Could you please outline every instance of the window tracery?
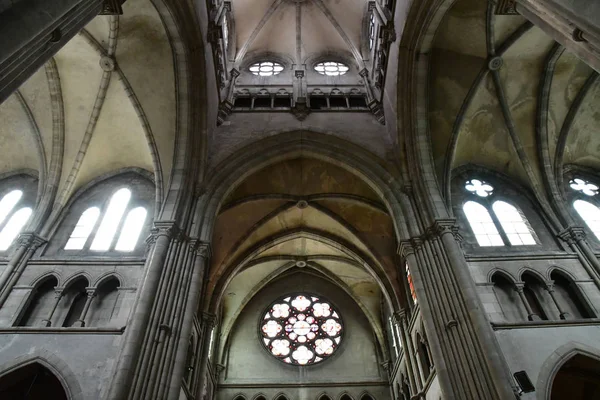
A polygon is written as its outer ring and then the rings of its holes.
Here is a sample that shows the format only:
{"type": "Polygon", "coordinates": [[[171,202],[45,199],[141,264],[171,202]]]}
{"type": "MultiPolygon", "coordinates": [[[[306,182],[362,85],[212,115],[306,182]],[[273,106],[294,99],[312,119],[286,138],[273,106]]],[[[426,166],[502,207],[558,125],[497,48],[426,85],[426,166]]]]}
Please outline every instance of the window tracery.
{"type": "Polygon", "coordinates": [[[463,204],[463,211],[474,234],[479,246],[488,247],[511,245],[511,246],[534,245],[538,243],[534,232],[527,220],[520,210],[513,205],[503,200],[497,199],[494,193],[494,186],[480,179],[470,179],[465,183],[464,189],[472,198],[463,204]]]}
{"type": "Polygon", "coordinates": [[[274,356],[286,363],[296,365],[308,365],[317,363],[329,357],[338,348],[342,338],[343,326],[340,314],[329,302],[321,297],[310,294],[302,293],[280,298],[269,307],[259,324],[263,343],[268,351],[274,356]]]}
{"type": "Polygon", "coordinates": [[[375,17],[374,12],[371,12],[369,22],[369,50],[372,50],[374,45],[375,37],[375,17]]]}
{"type": "Polygon", "coordinates": [[[280,64],[276,62],[272,61],[262,61],[252,64],[249,68],[250,72],[255,75],[264,77],[277,75],[283,71],[284,67],[280,64]]]}
{"type": "Polygon", "coordinates": [[[349,70],[348,66],[342,63],[333,61],[327,61],[321,62],[315,65],[314,69],[322,75],[331,76],[338,76],[346,74],[349,70]]]}

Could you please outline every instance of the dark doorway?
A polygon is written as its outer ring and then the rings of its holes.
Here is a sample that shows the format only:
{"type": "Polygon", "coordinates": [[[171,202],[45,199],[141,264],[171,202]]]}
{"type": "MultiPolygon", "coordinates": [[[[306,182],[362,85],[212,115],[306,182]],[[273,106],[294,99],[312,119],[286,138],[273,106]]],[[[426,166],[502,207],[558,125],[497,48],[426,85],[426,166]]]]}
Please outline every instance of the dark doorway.
{"type": "Polygon", "coordinates": [[[576,355],[567,361],[559,370],[554,379],[551,390],[550,400],[583,400],[600,399],[600,361],[581,355],[576,355]]]}
{"type": "Polygon", "coordinates": [[[67,400],[67,396],[61,383],[53,373],[39,363],[33,363],[6,374],[0,378],[0,399],[21,400],[67,400]]]}

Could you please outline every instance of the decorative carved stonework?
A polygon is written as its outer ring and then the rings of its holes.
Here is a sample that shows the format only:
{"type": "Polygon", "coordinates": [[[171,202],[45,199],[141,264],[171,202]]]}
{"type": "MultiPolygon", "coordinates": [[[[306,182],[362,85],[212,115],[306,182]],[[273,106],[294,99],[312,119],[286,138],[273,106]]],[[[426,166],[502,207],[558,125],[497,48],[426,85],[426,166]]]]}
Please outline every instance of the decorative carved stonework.
{"type": "Polygon", "coordinates": [[[382,105],[379,101],[375,100],[374,100],[368,104],[368,106],[371,112],[382,125],[385,125],[385,119],[384,110],[382,105]]]}
{"type": "Polygon", "coordinates": [[[518,15],[518,13],[516,9],[516,1],[514,0],[497,0],[497,2],[495,14],[498,15],[518,15]]]}
{"type": "Polygon", "coordinates": [[[233,108],[233,104],[227,100],[224,101],[220,103],[217,115],[217,126],[221,126],[223,123],[232,112],[233,108]]]}
{"type": "Polygon", "coordinates": [[[400,242],[398,246],[397,253],[403,257],[406,257],[411,254],[414,254],[415,250],[410,240],[407,240],[400,242]]]}
{"type": "Polygon", "coordinates": [[[102,7],[102,9],[99,15],[121,15],[123,14],[122,5],[125,1],[117,0],[104,0],[102,7]]]}
{"type": "Polygon", "coordinates": [[[586,233],[583,227],[569,227],[568,228],[559,233],[558,237],[564,241],[569,244],[574,244],[579,241],[586,239],[586,233]]]}
{"type": "Polygon", "coordinates": [[[307,104],[305,99],[298,99],[298,100],[295,105],[291,110],[292,114],[300,121],[304,121],[310,113],[311,111],[307,104]]]}
{"type": "Polygon", "coordinates": [[[17,245],[24,247],[33,247],[34,250],[42,245],[47,242],[47,240],[33,232],[23,232],[18,236],[17,241],[17,245]]]}

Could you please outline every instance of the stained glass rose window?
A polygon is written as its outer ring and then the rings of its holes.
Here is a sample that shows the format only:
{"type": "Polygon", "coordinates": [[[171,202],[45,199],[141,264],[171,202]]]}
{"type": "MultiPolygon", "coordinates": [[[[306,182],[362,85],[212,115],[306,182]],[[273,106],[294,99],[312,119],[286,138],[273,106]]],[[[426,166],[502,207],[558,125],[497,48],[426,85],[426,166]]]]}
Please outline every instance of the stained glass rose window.
{"type": "Polygon", "coordinates": [[[317,363],[327,358],[335,352],[342,340],[343,324],[340,315],[330,302],[321,297],[310,294],[303,293],[288,296],[281,298],[272,304],[266,312],[260,322],[260,331],[263,343],[268,351],[274,356],[286,363],[297,365],[308,365],[317,363]]]}

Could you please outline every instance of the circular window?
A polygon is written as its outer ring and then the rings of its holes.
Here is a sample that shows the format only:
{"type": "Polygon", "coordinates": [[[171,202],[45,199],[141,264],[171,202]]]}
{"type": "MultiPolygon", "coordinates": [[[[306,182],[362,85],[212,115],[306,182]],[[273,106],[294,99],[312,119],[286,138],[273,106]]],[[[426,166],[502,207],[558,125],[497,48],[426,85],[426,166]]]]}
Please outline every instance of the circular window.
{"type": "Polygon", "coordinates": [[[340,315],[330,303],[321,297],[310,294],[302,293],[280,298],[271,305],[264,315],[259,325],[263,343],[268,351],[277,358],[289,364],[300,365],[315,364],[329,357],[338,347],[342,338],[343,326],[340,315]]]}
{"type": "Polygon", "coordinates": [[[330,61],[325,62],[320,62],[314,67],[317,72],[323,75],[332,76],[336,76],[343,75],[347,73],[349,69],[349,67],[342,63],[330,61]]]}
{"type": "Polygon", "coordinates": [[[261,76],[270,76],[277,75],[283,71],[284,67],[280,64],[276,62],[266,61],[255,63],[248,68],[254,75],[261,76]]]}

